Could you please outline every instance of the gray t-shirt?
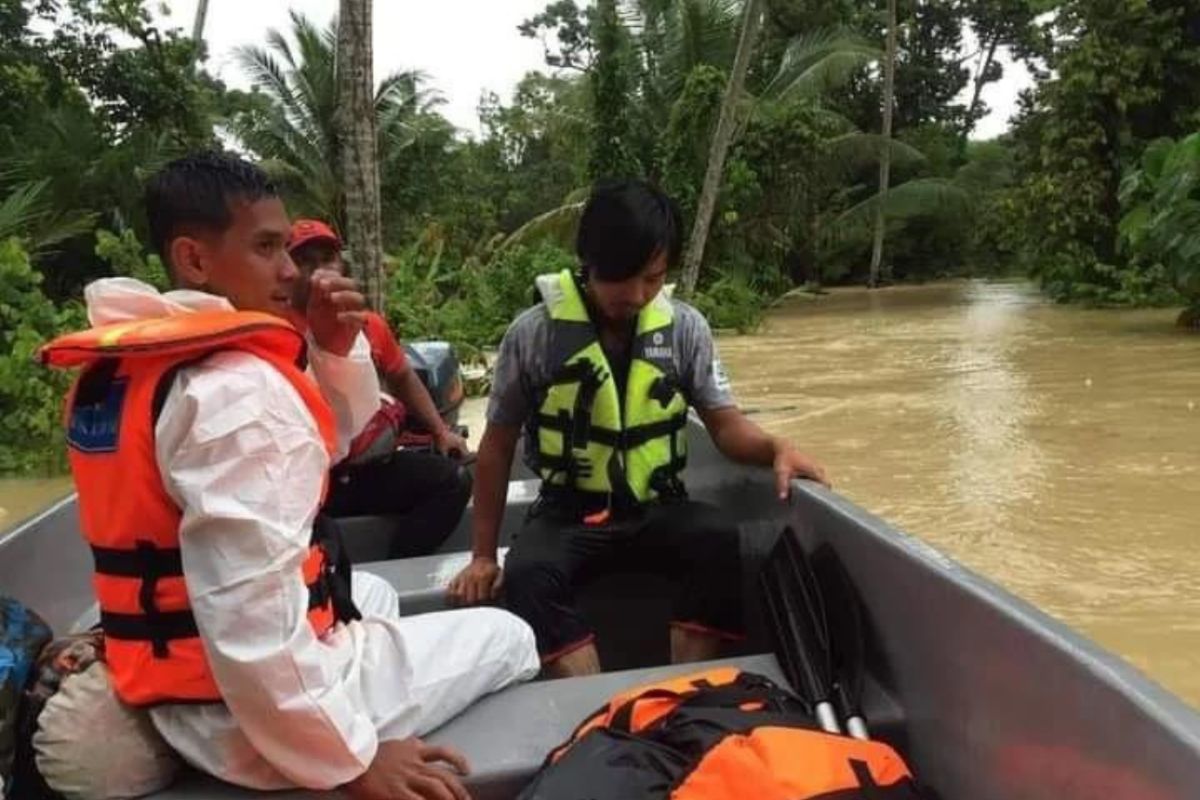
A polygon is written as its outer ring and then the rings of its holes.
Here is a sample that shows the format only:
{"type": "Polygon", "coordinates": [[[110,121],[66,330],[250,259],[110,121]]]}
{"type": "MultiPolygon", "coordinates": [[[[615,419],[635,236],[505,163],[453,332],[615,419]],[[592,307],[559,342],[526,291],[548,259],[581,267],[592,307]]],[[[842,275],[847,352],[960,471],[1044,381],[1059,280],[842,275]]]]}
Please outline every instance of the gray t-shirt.
{"type": "MultiPolygon", "coordinates": [[[[488,421],[498,424],[516,426],[523,425],[535,409],[537,391],[549,384],[551,377],[548,359],[551,324],[549,312],[545,304],[539,304],[522,313],[510,326],[503,339],[495,367],[487,414],[488,421]]],[[[673,345],[675,365],[683,394],[690,405],[701,410],[724,408],[736,405],[728,379],[718,357],[710,327],[701,313],[685,303],[671,299],[674,312],[673,345]]]]}

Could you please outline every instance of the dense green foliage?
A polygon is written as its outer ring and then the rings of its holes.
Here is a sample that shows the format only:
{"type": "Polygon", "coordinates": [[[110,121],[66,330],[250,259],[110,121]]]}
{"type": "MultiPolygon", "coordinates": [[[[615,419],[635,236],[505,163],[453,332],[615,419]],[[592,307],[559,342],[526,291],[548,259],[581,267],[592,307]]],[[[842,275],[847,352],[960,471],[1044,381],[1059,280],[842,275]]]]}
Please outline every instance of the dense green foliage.
{"type": "Polygon", "coordinates": [[[399,336],[410,339],[434,338],[450,340],[467,359],[479,355],[480,346],[498,343],[513,318],[534,301],[534,278],[539,275],[574,268],[574,261],[567,251],[549,241],[533,245],[514,245],[503,249],[485,262],[475,259],[452,265],[445,257],[446,252],[441,241],[426,239],[405,250],[391,265],[386,313],[399,336]]]}
{"type": "MultiPolygon", "coordinates": [[[[885,0],[771,0],[737,113],[695,301],[718,328],[752,330],[773,298],[798,286],[866,281],[875,213],[881,205],[887,225],[883,274],[898,282],[966,275],[1031,274],[1057,299],[1106,304],[1192,303],[1196,319],[1200,219],[1200,0],[900,0],[894,140],[879,136],[885,0]],[[1036,78],[1008,134],[988,143],[971,138],[1010,59],[1021,60],[1036,78]],[[879,159],[886,147],[892,160],[891,190],[878,194],[879,159]]],[[[188,149],[234,143],[276,174],[292,212],[341,221],[335,61],[336,21],[293,17],[290,27],[235,55],[254,90],[232,92],[208,74],[204,53],[182,32],[161,27],[155,4],[137,0],[0,0],[0,410],[4,412],[0,472],[54,467],[47,444],[57,428],[60,384],[28,359],[39,341],[81,318],[77,302],[86,281],[116,273],[166,286],[164,266],[149,253],[139,187],[159,165],[188,149]]],[[[404,337],[447,337],[470,359],[495,345],[511,318],[531,301],[533,275],[572,266],[572,231],[591,180],[616,175],[640,175],[662,184],[679,200],[690,228],[739,34],[740,0],[553,0],[508,35],[538,38],[545,46],[547,70],[526,75],[510,98],[481,97],[479,136],[457,131],[439,112],[438,87],[420,72],[401,72],[381,80],[376,99],[389,315],[404,337]]]]}
{"type": "Polygon", "coordinates": [[[1053,24],[1055,40],[1045,62],[1057,74],[1046,78],[1026,100],[1026,108],[1014,135],[1022,181],[1016,197],[1021,235],[1017,245],[1021,263],[1056,298],[1105,304],[1153,302],[1170,288],[1161,271],[1139,258],[1131,258],[1119,248],[1120,188],[1123,174],[1136,166],[1149,143],[1160,137],[1184,135],[1200,126],[1200,3],[1150,0],[1073,0],[1060,3],[1053,24]]]}
{"type": "Polygon", "coordinates": [[[1161,139],[1151,144],[1143,155],[1140,166],[1127,174],[1121,188],[1121,203],[1125,213],[1120,224],[1120,236],[1128,261],[1134,268],[1125,272],[1141,276],[1141,283],[1150,285],[1157,291],[1163,291],[1165,279],[1190,303],[1181,320],[1194,327],[1200,320],[1200,134],[1192,134],[1177,143],[1169,139],[1161,139]]]}
{"type": "Polygon", "coordinates": [[[42,368],[35,360],[37,348],[58,331],[79,326],[83,321],[82,308],[75,302],[59,307],[47,299],[42,290],[42,275],[32,266],[18,240],[11,238],[0,243],[0,474],[12,472],[47,472],[65,467],[65,450],[58,444],[62,441],[61,407],[68,376],[42,368]]]}
{"type": "Polygon", "coordinates": [[[175,154],[216,142],[216,125],[245,104],[246,96],[230,92],[194,65],[196,51],[191,39],[176,31],[161,29],[150,16],[151,5],[133,0],[73,0],[69,2],[0,0],[0,198],[24,198],[19,208],[0,200],[0,231],[6,230],[5,211],[36,221],[15,231],[35,257],[47,291],[56,299],[77,297],[84,282],[110,272],[108,264],[95,254],[93,229],[97,224],[114,230],[143,227],[140,187],[146,176],[175,154]]]}
{"type": "Polygon", "coordinates": [[[593,138],[593,150],[590,162],[590,176],[595,180],[641,176],[643,169],[633,151],[632,110],[627,100],[631,93],[631,82],[629,74],[628,38],[620,20],[617,0],[597,0],[595,18],[595,40],[596,58],[590,77],[595,124],[593,138]]]}
{"type": "MultiPolygon", "coordinates": [[[[338,103],[335,75],[337,23],[323,29],[293,11],[291,32],[268,31],[266,47],[244,47],[237,52],[238,60],[265,102],[255,102],[233,119],[231,125],[241,141],[263,160],[263,164],[288,194],[292,213],[326,219],[344,231],[345,214],[335,173],[341,149],[334,119],[338,103]]],[[[420,151],[443,148],[453,133],[446,121],[434,112],[437,98],[424,88],[424,78],[416,72],[400,72],[383,77],[375,94],[375,109],[382,194],[396,216],[409,216],[415,209],[414,199],[403,190],[414,177],[408,165],[420,151]]]]}

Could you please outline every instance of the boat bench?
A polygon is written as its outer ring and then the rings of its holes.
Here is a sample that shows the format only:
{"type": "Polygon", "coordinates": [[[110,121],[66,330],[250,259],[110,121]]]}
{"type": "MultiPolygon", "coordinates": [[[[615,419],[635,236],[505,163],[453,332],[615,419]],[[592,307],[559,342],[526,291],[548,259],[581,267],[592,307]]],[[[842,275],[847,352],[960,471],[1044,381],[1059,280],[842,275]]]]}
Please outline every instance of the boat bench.
{"type": "MultiPolygon", "coordinates": [[[[459,552],[388,561],[380,561],[354,565],[354,571],[371,573],[384,579],[395,588],[399,596],[400,612],[403,617],[450,608],[447,597],[447,585],[471,560],[471,552],[459,552]]],[[[498,559],[502,565],[509,548],[499,548],[498,559]]]]}
{"type": "MultiPolygon", "coordinates": [[[[576,603],[595,631],[602,663],[612,670],[634,669],[669,662],[669,624],[672,618],[672,605],[681,587],[676,581],[654,573],[639,571],[636,564],[628,569],[598,577],[575,591],[576,603]],[[628,625],[629,619],[639,619],[639,625],[628,625]]],[[[402,616],[450,609],[446,589],[449,583],[470,560],[470,552],[456,552],[393,561],[356,562],[354,569],[378,575],[397,589],[402,616]]],[[[742,562],[740,574],[731,574],[728,580],[740,583],[746,639],[729,647],[726,655],[744,655],[769,651],[771,642],[759,603],[758,578],[761,566],[783,527],[780,518],[767,518],[742,522],[740,528],[742,562]]],[[[500,548],[501,563],[508,549],[500,548]]]]}
{"type": "MultiPolygon", "coordinates": [[[[676,675],[687,674],[718,665],[731,664],[787,684],[773,655],[758,655],[703,664],[658,667],[563,680],[539,681],[510,688],[484,699],[425,739],[430,743],[455,747],[467,757],[473,771],[466,782],[474,800],[500,800],[514,797],[540,767],[549,752],[569,737],[582,720],[622,690],[676,675]]],[[[155,800],[232,800],[265,796],[256,792],[240,789],[191,771],[166,791],[150,796],[155,800]]],[[[295,800],[341,796],[337,793],[296,790],[269,794],[277,800],[295,800]]]]}
{"type": "MultiPolygon", "coordinates": [[[[483,699],[455,719],[425,738],[428,743],[454,747],[465,755],[473,770],[465,782],[474,800],[512,800],[544,762],[548,753],[567,739],[584,718],[605,704],[612,696],[636,686],[727,665],[766,676],[783,686],[789,686],[774,655],[760,654],[696,664],[651,667],[572,679],[537,681],[509,688],[483,699]]],[[[152,795],[150,800],[242,800],[265,795],[235,787],[190,770],[166,791],[152,795]]],[[[896,742],[903,728],[901,709],[871,681],[867,682],[863,703],[871,719],[873,736],[896,742]]],[[[279,800],[306,800],[344,796],[339,792],[293,790],[269,794],[279,800]]]]}

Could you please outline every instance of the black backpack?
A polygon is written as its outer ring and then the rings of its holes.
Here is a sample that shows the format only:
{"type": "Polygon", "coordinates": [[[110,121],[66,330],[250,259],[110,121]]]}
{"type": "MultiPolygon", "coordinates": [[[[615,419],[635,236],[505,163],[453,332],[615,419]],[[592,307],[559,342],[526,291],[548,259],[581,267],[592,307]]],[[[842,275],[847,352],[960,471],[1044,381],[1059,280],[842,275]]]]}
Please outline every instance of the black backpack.
{"type": "Polygon", "coordinates": [[[11,789],[15,753],[17,748],[20,713],[25,690],[32,679],[34,666],[39,654],[52,637],[51,629],[36,613],[14,598],[0,596],[0,797],[8,796],[11,789]]]}

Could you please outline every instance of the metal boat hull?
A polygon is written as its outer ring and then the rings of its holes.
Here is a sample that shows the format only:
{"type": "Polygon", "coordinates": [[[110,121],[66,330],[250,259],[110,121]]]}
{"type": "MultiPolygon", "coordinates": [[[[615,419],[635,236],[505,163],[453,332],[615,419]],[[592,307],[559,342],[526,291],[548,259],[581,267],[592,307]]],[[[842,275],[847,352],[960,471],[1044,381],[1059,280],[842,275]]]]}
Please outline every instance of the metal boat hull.
{"type": "MultiPolygon", "coordinates": [[[[946,800],[1194,800],[1200,793],[1200,715],[1134,668],[1033,607],[845,499],[810,484],[795,484],[788,506],[773,499],[770,475],[733,466],[716,456],[706,437],[697,433],[688,481],[693,496],[717,503],[743,520],[743,540],[753,564],[786,523],[810,546],[825,541],[835,549],[861,597],[869,623],[867,714],[879,735],[899,746],[931,795],[946,800]]],[[[565,738],[583,715],[613,692],[675,667],[659,667],[649,672],[611,672],[596,678],[533,683],[489,697],[431,738],[459,746],[475,764],[472,789],[481,798],[511,798],[551,746],[565,738]]],[[[91,620],[90,560],[77,532],[74,502],[68,499],[0,540],[0,591],[25,601],[61,632],[91,620]]],[[[438,557],[363,565],[397,584],[407,613],[440,608],[444,582],[465,558],[467,519],[438,557]]],[[[629,627],[630,602],[639,620],[658,620],[652,608],[665,595],[663,586],[633,596],[618,587],[642,580],[634,574],[589,589],[602,633],[629,627]]],[[[358,519],[346,525],[359,559],[370,560],[391,532],[386,520],[358,519]]],[[[158,798],[249,797],[254,794],[192,775],[158,798]]],[[[510,536],[537,490],[534,481],[512,483],[504,538],[510,536]]],[[[742,654],[739,664],[778,675],[778,665],[770,654],[742,654]]],[[[624,645],[625,667],[647,666],[635,640],[624,645]]],[[[665,631],[644,624],[638,635],[665,639],[665,631]]],[[[748,650],[766,650],[761,630],[755,630],[748,650]]],[[[300,791],[275,795],[283,799],[317,794],[300,791]]]]}

